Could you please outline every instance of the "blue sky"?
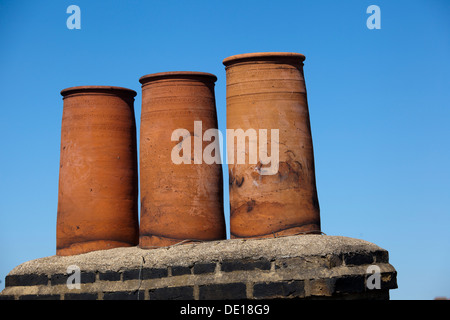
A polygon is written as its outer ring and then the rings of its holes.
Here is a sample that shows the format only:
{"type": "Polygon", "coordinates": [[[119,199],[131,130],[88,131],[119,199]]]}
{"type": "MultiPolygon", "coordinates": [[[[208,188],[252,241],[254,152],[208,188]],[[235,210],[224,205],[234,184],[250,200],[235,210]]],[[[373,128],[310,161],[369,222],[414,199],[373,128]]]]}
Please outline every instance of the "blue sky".
{"type": "MultiPolygon", "coordinates": [[[[358,238],[372,242],[389,251],[391,264],[397,269],[399,288],[391,291],[391,299],[433,299],[438,296],[450,296],[450,277],[448,273],[450,262],[450,89],[450,1],[355,0],[277,1],[205,1],[88,1],[84,0],[48,1],[0,0],[0,281],[0,289],[4,288],[4,278],[11,269],[25,261],[55,254],[60,137],[62,110],[61,89],[78,85],[110,85],[127,87],[136,91],[135,109],[139,127],[141,96],[138,78],[149,73],[180,70],[209,72],[217,75],[216,96],[220,130],[226,129],[225,71],[221,61],[230,55],[253,52],[278,51],[298,52],[306,55],[305,74],[315,155],[317,182],[323,233],[358,238]],[[81,8],[81,30],[68,30],[66,8],[73,3],[81,8]],[[366,8],[373,3],[381,8],[381,30],[368,30],[366,8]]],[[[225,214],[228,219],[228,190],[225,182],[225,214]]],[[[226,167],[223,179],[228,180],[226,167]]]]}

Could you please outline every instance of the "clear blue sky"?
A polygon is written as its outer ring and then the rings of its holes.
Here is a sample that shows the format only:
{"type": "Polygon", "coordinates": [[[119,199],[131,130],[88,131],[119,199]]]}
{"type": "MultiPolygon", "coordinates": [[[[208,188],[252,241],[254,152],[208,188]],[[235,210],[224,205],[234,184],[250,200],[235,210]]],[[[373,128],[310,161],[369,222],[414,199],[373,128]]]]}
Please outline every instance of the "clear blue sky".
{"type": "MultiPolygon", "coordinates": [[[[0,0],[0,277],[2,290],[5,276],[12,268],[26,261],[55,254],[60,136],[63,103],[59,92],[64,88],[79,85],[110,85],[127,87],[139,92],[134,103],[139,126],[141,99],[139,77],[148,73],[181,70],[210,72],[217,75],[216,94],[220,130],[226,129],[225,71],[221,60],[231,55],[250,52],[281,51],[298,52],[306,55],[305,70],[316,164],[317,187],[321,209],[322,229],[326,234],[361,238],[389,250],[391,263],[398,271],[398,289],[391,291],[391,299],[432,299],[438,296],[450,296],[450,141],[450,1],[355,0],[335,1],[262,1],[205,1],[102,1],[98,0],[42,1],[0,0]],[[366,8],[373,3],[381,8],[381,30],[368,30],[366,8]],[[66,8],[72,4],[81,7],[81,30],[68,30],[66,8]]],[[[228,219],[228,190],[225,182],[225,214],[228,219]]],[[[228,180],[226,168],[223,177],[228,180]]]]}

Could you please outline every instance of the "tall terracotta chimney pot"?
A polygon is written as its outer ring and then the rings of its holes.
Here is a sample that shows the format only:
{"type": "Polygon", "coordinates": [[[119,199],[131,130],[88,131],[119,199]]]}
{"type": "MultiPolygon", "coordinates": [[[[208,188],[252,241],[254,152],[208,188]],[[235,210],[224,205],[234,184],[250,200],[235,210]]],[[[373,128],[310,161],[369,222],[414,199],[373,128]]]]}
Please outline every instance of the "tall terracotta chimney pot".
{"type": "Polygon", "coordinates": [[[118,247],[136,246],[138,242],[138,185],[136,127],[133,104],[136,92],[126,88],[106,86],[81,86],[68,88],[61,91],[63,98],[63,114],[62,123],[57,225],[57,255],[65,256],[118,247]]]}
{"type": "MultiPolygon", "coordinates": [[[[261,238],[304,233],[320,233],[320,212],[316,188],[313,147],[303,68],[304,55],[296,53],[274,52],[235,55],[224,59],[222,63],[226,66],[227,98],[227,129],[257,130],[265,129],[269,132],[273,129],[279,129],[279,168],[275,175],[261,175],[262,164],[258,154],[258,162],[252,165],[247,158],[245,164],[229,163],[230,191],[230,228],[231,238],[261,238]]],[[[227,141],[228,147],[233,146],[235,154],[237,149],[236,141],[227,141]]],[[[268,133],[268,153],[272,150],[268,133]]],[[[245,151],[248,157],[249,149],[248,144],[245,151]]]]}
{"type": "MultiPolygon", "coordinates": [[[[140,183],[141,189],[140,248],[153,248],[198,240],[203,241],[224,239],[226,237],[223,204],[222,167],[220,163],[207,164],[203,161],[199,164],[195,164],[193,151],[196,138],[201,140],[206,129],[218,129],[215,101],[214,84],[217,79],[215,75],[201,72],[178,71],[150,74],[139,78],[142,85],[142,106],[140,136],[140,183]],[[191,156],[188,163],[173,163],[171,156],[174,149],[186,140],[190,138],[191,148],[191,156]],[[187,134],[180,140],[172,141],[172,133],[178,129],[186,129],[187,134]],[[195,132],[194,121],[202,122],[201,133],[195,132]]],[[[200,141],[200,145],[204,149],[210,142],[200,141]]]]}

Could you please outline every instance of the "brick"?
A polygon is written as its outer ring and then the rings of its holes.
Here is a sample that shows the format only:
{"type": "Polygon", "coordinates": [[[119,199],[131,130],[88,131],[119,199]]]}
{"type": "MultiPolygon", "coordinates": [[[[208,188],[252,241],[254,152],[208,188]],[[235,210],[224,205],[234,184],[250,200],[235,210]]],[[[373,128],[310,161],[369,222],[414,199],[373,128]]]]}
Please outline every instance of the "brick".
{"type": "Polygon", "coordinates": [[[309,281],[310,293],[311,296],[332,296],[334,292],[335,280],[336,279],[331,278],[327,278],[329,279],[312,279],[309,281]]]}
{"type": "Polygon", "coordinates": [[[381,276],[381,289],[394,289],[398,288],[397,281],[397,276],[396,278],[397,273],[395,272],[391,272],[389,273],[382,273],[381,276]]]}
{"type": "Polygon", "coordinates": [[[99,273],[99,280],[106,281],[120,281],[121,275],[119,272],[109,271],[107,272],[105,272],[99,273]]]}
{"type": "Polygon", "coordinates": [[[221,270],[224,272],[241,271],[248,271],[257,269],[262,270],[270,270],[271,266],[271,262],[267,260],[257,260],[249,261],[231,260],[233,261],[228,261],[222,262],[221,266],[221,270]]]}
{"type": "Polygon", "coordinates": [[[123,281],[130,280],[134,280],[141,279],[143,279],[141,280],[167,277],[168,276],[168,272],[166,268],[143,268],[141,271],[140,269],[126,270],[123,274],[123,281]]]}
{"type": "Polygon", "coordinates": [[[246,299],[246,285],[243,283],[231,283],[227,284],[217,284],[205,285],[199,286],[199,300],[233,300],[246,299]]]}
{"type": "Polygon", "coordinates": [[[19,300],[60,300],[60,295],[21,295],[20,297],[19,295],[19,300]]]}
{"type": "Polygon", "coordinates": [[[349,253],[345,253],[343,256],[344,263],[347,265],[357,265],[372,264],[374,259],[372,253],[358,253],[353,252],[349,253]]]}
{"type": "Polygon", "coordinates": [[[383,250],[379,250],[374,253],[374,255],[375,261],[373,262],[380,263],[388,263],[389,261],[389,255],[388,251],[383,250]]]}
{"type": "Polygon", "coordinates": [[[145,294],[143,290],[137,291],[138,290],[134,291],[125,291],[109,292],[105,292],[103,296],[103,300],[139,300],[144,300],[145,294]]]}
{"type": "Polygon", "coordinates": [[[254,285],[253,290],[253,296],[256,298],[271,298],[286,297],[290,298],[295,297],[304,297],[305,293],[304,288],[304,281],[300,280],[295,280],[291,281],[271,282],[258,283],[254,285]]]}
{"type": "MultiPolygon", "coordinates": [[[[134,280],[139,279],[140,275],[140,269],[133,269],[129,270],[125,270],[122,275],[122,277],[123,281],[130,280],[134,280]]],[[[142,275],[141,276],[142,278],[142,275]]]]}
{"type": "Polygon", "coordinates": [[[398,288],[397,283],[397,273],[398,272],[394,271],[392,272],[386,272],[379,274],[380,278],[380,287],[378,288],[373,288],[372,285],[376,284],[376,278],[373,278],[374,274],[370,273],[366,274],[365,279],[365,285],[366,291],[376,291],[394,289],[398,288]]]}
{"type": "Polygon", "coordinates": [[[168,272],[167,268],[152,268],[148,269],[143,269],[143,279],[150,279],[167,277],[168,276],[168,272]]]}
{"type": "Polygon", "coordinates": [[[357,293],[365,291],[365,277],[362,275],[354,275],[352,276],[347,276],[335,278],[335,292],[338,293],[357,293]]]}
{"type": "Polygon", "coordinates": [[[14,275],[6,276],[5,281],[5,287],[16,286],[26,286],[43,285],[47,285],[48,283],[48,276],[45,274],[26,274],[22,275],[14,275]]]}
{"type": "Polygon", "coordinates": [[[172,269],[172,276],[176,276],[188,274],[191,274],[191,269],[190,267],[182,266],[173,266],[172,269]]]}
{"type": "Polygon", "coordinates": [[[168,287],[149,290],[149,294],[150,300],[193,300],[194,296],[193,287],[185,286],[180,287],[168,287]]]}
{"type": "Polygon", "coordinates": [[[329,254],[331,255],[327,255],[328,264],[328,268],[331,268],[341,266],[343,262],[342,259],[341,255],[333,254],[329,254]]]}
{"type": "Polygon", "coordinates": [[[96,274],[93,272],[81,272],[80,279],[81,277],[81,283],[94,283],[96,279],[96,274]]]}
{"type": "Polygon", "coordinates": [[[64,296],[64,300],[97,300],[98,296],[98,294],[96,293],[66,293],[64,296]]]}
{"type": "Polygon", "coordinates": [[[194,265],[193,270],[194,274],[198,274],[211,273],[215,272],[216,267],[216,263],[199,263],[194,265]]]}
{"type": "MultiPolygon", "coordinates": [[[[51,285],[55,285],[66,284],[69,277],[73,275],[73,273],[71,274],[55,274],[51,275],[50,280],[51,285]]],[[[91,283],[95,282],[96,274],[93,272],[81,272],[80,275],[80,283],[91,283]]],[[[74,279],[73,277],[71,280],[74,279]]],[[[73,281],[70,282],[73,283],[73,281]]]]}
{"type": "Polygon", "coordinates": [[[69,275],[65,274],[52,274],[50,278],[50,282],[53,287],[53,285],[66,284],[67,282],[67,278],[68,280],[69,275]]]}
{"type": "Polygon", "coordinates": [[[282,259],[275,262],[275,270],[282,269],[284,269],[288,267],[288,260],[290,259],[282,259]]]}

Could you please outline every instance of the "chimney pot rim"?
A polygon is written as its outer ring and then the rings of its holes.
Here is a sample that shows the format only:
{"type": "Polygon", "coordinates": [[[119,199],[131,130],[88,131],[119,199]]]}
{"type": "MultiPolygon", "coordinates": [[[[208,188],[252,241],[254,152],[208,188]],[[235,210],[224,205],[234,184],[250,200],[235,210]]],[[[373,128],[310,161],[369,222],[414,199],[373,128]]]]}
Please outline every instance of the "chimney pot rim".
{"type": "Polygon", "coordinates": [[[128,95],[129,95],[134,98],[137,94],[137,92],[131,89],[130,89],[123,87],[114,86],[98,85],[91,85],[87,86],[75,86],[66,88],[61,91],[60,94],[64,97],[77,93],[103,92],[114,92],[114,91],[128,95]]]}
{"type": "Polygon", "coordinates": [[[256,52],[254,53],[249,53],[233,55],[228,57],[223,60],[223,65],[228,66],[234,63],[247,60],[270,60],[274,58],[287,58],[300,60],[298,61],[302,63],[305,59],[305,55],[299,53],[291,52],[256,52]]]}
{"type": "Polygon", "coordinates": [[[149,74],[142,76],[138,81],[143,85],[149,82],[158,80],[167,79],[208,79],[213,82],[213,83],[217,81],[217,76],[211,73],[202,72],[194,71],[170,71],[166,72],[161,72],[149,74]]]}

